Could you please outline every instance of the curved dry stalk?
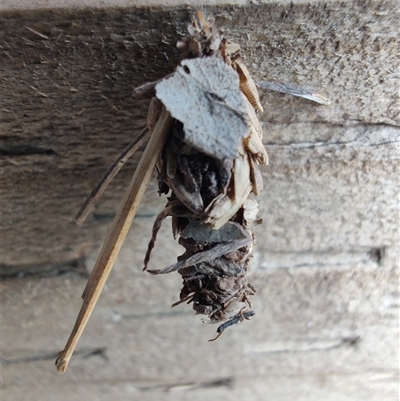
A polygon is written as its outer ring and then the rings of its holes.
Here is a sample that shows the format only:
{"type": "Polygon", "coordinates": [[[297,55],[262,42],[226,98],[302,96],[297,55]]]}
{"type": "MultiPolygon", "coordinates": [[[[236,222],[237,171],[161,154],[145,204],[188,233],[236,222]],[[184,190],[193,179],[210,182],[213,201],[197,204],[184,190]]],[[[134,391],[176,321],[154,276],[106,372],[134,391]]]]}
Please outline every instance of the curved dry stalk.
{"type": "Polygon", "coordinates": [[[121,169],[127,161],[150,136],[151,132],[150,133],[146,126],[139,135],[139,137],[129,144],[114,162],[106,172],[96,187],[92,191],[77,214],[75,218],[76,223],[81,226],[107,187],[108,185],[121,169]]]}
{"type": "Polygon", "coordinates": [[[156,241],[157,235],[161,227],[163,221],[168,217],[174,215],[176,209],[182,205],[178,199],[173,201],[169,202],[162,212],[157,216],[152,230],[152,236],[148,246],[144,261],[144,266],[143,270],[146,270],[150,260],[151,252],[154,247],[156,241]]]}

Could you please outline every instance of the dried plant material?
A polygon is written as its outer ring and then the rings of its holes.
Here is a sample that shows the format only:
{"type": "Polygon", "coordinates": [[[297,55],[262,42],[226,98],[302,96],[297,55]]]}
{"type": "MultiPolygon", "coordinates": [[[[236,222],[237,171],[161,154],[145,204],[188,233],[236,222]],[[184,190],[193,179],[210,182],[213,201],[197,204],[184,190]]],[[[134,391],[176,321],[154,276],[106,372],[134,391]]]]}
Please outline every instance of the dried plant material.
{"type": "Polygon", "coordinates": [[[190,238],[198,242],[218,243],[225,242],[230,242],[238,240],[246,239],[248,238],[248,234],[240,224],[232,222],[228,222],[218,230],[214,230],[209,225],[201,224],[198,220],[192,219],[188,225],[182,230],[181,235],[182,237],[187,239],[190,238]]]}
{"type": "MultiPolygon", "coordinates": [[[[161,270],[148,270],[149,273],[156,274],[164,274],[190,267],[199,264],[212,261],[222,256],[224,256],[232,252],[236,251],[252,242],[252,238],[249,237],[244,239],[231,241],[225,244],[224,243],[213,246],[206,250],[202,250],[200,253],[197,248],[195,253],[191,256],[184,260],[182,260],[161,270]]],[[[198,246],[199,242],[195,245],[198,246]]],[[[226,273],[226,270],[223,271],[226,273]]],[[[182,240],[182,244],[184,243],[182,240]]]]}
{"type": "Polygon", "coordinates": [[[183,285],[177,305],[183,302],[192,303],[195,311],[207,315],[210,323],[231,322],[221,327],[220,334],[226,327],[253,315],[249,298],[255,293],[255,288],[248,283],[246,275],[248,264],[252,256],[254,238],[251,231],[258,209],[256,201],[247,199],[252,192],[258,194],[262,189],[262,181],[258,164],[266,164],[268,160],[262,141],[262,131],[256,113],[262,110],[255,84],[245,66],[238,60],[237,53],[233,60],[231,55],[239,50],[239,46],[229,42],[205,20],[201,13],[197,13],[196,18],[189,28],[190,35],[178,44],[188,58],[182,61],[176,72],[156,85],[156,95],[176,120],[169,139],[158,163],[160,192],[171,194],[165,210],[156,219],[145,260],[146,270],[162,221],[169,215],[173,217],[172,223],[174,236],[179,236],[179,242],[185,249],[185,253],[179,257],[177,262],[163,269],[147,270],[153,274],[165,274],[176,270],[182,275],[183,285]]]}
{"type": "Polygon", "coordinates": [[[268,159],[262,140],[262,130],[254,109],[240,88],[238,75],[232,67],[219,58],[211,57],[184,60],[175,74],[156,85],[156,94],[177,121],[173,130],[171,144],[164,153],[164,165],[166,169],[162,172],[166,186],[173,190],[176,196],[193,212],[204,216],[203,221],[210,224],[217,229],[227,222],[240,208],[251,192],[260,193],[261,186],[256,164],[266,164],[268,159]],[[199,177],[195,177],[194,171],[200,172],[202,168],[206,168],[199,177]],[[209,182],[212,176],[213,183],[209,182]]]}
{"type": "Polygon", "coordinates": [[[132,92],[132,98],[137,99],[139,99],[143,97],[148,95],[149,92],[154,92],[156,84],[157,84],[162,81],[165,77],[161,79],[156,81],[150,82],[146,82],[146,83],[134,88],[132,92]]]}
{"type": "Polygon", "coordinates": [[[220,59],[211,57],[203,59],[199,58],[183,61],[175,74],[156,85],[156,95],[168,109],[172,116],[184,124],[184,135],[186,144],[210,156],[222,159],[234,159],[238,153],[237,148],[242,139],[249,135],[249,122],[244,97],[239,87],[239,79],[234,70],[220,59]]]}
{"type": "MultiPolygon", "coordinates": [[[[177,68],[176,72],[157,84],[155,88],[157,96],[176,120],[170,137],[158,163],[160,193],[171,193],[165,210],[156,219],[145,260],[146,269],[162,222],[168,215],[172,216],[173,233],[185,250],[175,263],[163,269],[148,269],[151,274],[164,274],[175,271],[181,274],[183,282],[180,298],[173,306],[183,303],[192,303],[194,311],[208,316],[210,323],[222,323],[217,330],[219,336],[228,327],[254,315],[249,298],[256,290],[247,280],[246,274],[254,243],[251,227],[259,222],[256,217],[258,206],[256,201],[248,198],[251,193],[258,195],[263,187],[259,164],[267,164],[268,158],[262,142],[262,132],[257,113],[263,110],[255,84],[244,64],[239,59],[239,46],[228,41],[211,24],[207,23],[200,12],[189,27],[190,35],[177,44],[187,57],[177,68]]],[[[274,86],[277,90],[323,102],[323,97],[315,93],[288,86],[274,86]]]]}
{"type": "Polygon", "coordinates": [[[172,120],[168,112],[164,110],[154,130],[137,168],[125,197],[115,219],[108,236],[104,243],[98,258],[89,278],[88,283],[85,289],[83,299],[83,304],[67,343],[63,351],[61,351],[55,363],[58,371],[63,374],[67,368],[70,359],[89,319],[106,281],[125,238],[138,208],[156,163],[159,154],[163,148],[171,127],[172,120]]]}
{"type": "MultiPolygon", "coordinates": [[[[185,253],[178,258],[178,262],[161,270],[148,270],[153,274],[165,274],[176,270],[182,275],[183,285],[180,294],[180,300],[172,306],[185,302],[193,304],[193,309],[197,312],[209,316],[209,323],[220,323],[233,320],[231,324],[244,320],[243,315],[248,312],[251,305],[249,297],[255,294],[255,289],[247,280],[246,274],[249,262],[252,256],[254,238],[251,232],[251,228],[256,221],[258,206],[256,200],[248,199],[243,204],[240,211],[232,219],[217,230],[201,222],[192,212],[188,212],[178,200],[170,201],[166,208],[167,214],[172,215],[175,220],[175,234],[180,235],[179,242],[185,249],[185,253]]],[[[155,223],[152,240],[153,246],[162,221],[167,215],[160,214],[155,223]]],[[[145,263],[147,264],[149,260],[151,248],[149,248],[145,263]]],[[[253,316],[255,312],[251,312],[247,317],[253,316]]]]}
{"type": "Polygon", "coordinates": [[[233,67],[234,67],[239,77],[240,83],[240,88],[243,93],[246,97],[252,106],[256,111],[263,112],[263,108],[260,102],[260,99],[257,90],[256,85],[253,80],[246,66],[238,59],[233,63],[233,67]]]}
{"type": "Polygon", "coordinates": [[[256,84],[259,88],[275,91],[310,100],[323,105],[330,105],[331,101],[323,95],[310,89],[303,88],[295,85],[284,84],[280,83],[275,83],[264,81],[257,81],[256,84]]]}
{"type": "Polygon", "coordinates": [[[110,167],[98,184],[91,193],[74,219],[78,225],[81,226],[107,187],[108,185],[121,169],[127,161],[137,150],[137,149],[149,139],[151,131],[147,127],[140,133],[139,137],[129,144],[110,167]]]}
{"type": "MultiPolygon", "coordinates": [[[[249,198],[251,194],[259,195],[263,188],[260,166],[269,162],[262,140],[263,133],[257,114],[263,110],[255,84],[239,55],[240,46],[227,40],[211,21],[207,21],[201,12],[197,12],[188,30],[190,34],[177,44],[183,55],[183,60],[174,73],[157,82],[147,83],[135,89],[133,95],[137,97],[154,90],[157,98],[150,102],[147,124],[151,137],[133,178],[128,191],[90,276],[83,294],[83,305],[67,343],[56,362],[57,370],[64,372],[100,294],[138,207],[154,167],[158,170],[159,193],[169,195],[165,208],[156,218],[144,262],[144,270],[147,269],[160,227],[166,217],[171,216],[173,234],[185,250],[175,263],[163,269],[148,269],[151,274],[165,274],[176,270],[182,277],[182,288],[176,306],[184,302],[192,304],[195,311],[208,317],[208,323],[219,323],[216,340],[228,327],[254,316],[249,298],[257,292],[247,279],[247,271],[255,243],[252,227],[262,222],[257,217],[258,205],[255,199],[249,198]]],[[[319,94],[292,86],[257,83],[265,88],[304,97],[325,104],[329,101],[319,94]]],[[[133,150],[131,145],[115,165],[120,165],[133,150]]],[[[112,175],[117,170],[111,167],[112,175]]]]}

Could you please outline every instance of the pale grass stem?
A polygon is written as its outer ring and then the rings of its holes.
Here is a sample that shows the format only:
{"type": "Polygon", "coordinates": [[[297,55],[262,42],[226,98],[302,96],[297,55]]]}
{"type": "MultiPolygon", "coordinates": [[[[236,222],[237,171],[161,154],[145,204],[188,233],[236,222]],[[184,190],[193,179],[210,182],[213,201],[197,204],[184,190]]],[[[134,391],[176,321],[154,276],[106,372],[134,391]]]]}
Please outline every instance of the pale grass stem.
{"type": "Polygon", "coordinates": [[[109,275],[140,204],[149,181],[160,154],[166,142],[167,138],[172,126],[173,120],[169,113],[164,108],[156,125],[133,177],[128,190],[113,223],[108,236],[104,243],[89,279],[83,295],[83,304],[77,318],[73,328],[63,351],[61,351],[55,363],[58,371],[64,373],[80,338],[92,313],[107,279],[109,275]]]}

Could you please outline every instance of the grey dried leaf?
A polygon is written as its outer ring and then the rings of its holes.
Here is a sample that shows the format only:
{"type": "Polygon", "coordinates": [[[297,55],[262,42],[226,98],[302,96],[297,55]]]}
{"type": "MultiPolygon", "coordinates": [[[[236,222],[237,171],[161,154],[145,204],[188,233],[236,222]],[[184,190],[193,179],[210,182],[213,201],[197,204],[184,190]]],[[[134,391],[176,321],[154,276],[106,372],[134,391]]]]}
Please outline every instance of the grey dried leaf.
{"type": "Polygon", "coordinates": [[[205,224],[201,224],[198,220],[194,219],[189,219],[188,225],[183,229],[181,233],[181,237],[186,238],[190,238],[194,240],[199,242],[216,243],[233,241],[241,239],[248,238],[248,234],[244,228],[240,224],[233,222],[228,222],[221,227],[220,229],[216,230],[205,224]]]}
{"type": "Polygon", "coordinates": [[[183,123],[185,135],[185,143],[212,157],[220,159],[233,159],[237,157],[240,141],[249,135],[249,118],[244,96],[239,87],[239,78],[237,73],[223,61],[215,57],[184,60],[172,76],[162,81],[156,85],[156,95],[163,103],[174,118],[183,123]]]}
{"type": "Polygon", "coordinates": [[[208,250],[196,253],[192,256],[186,259],[180,261],[161,270],[146,270],[152,274],[165,274],[185,268],[194,265],[214,259],[241,248],[252,243],[252,239],[249,234],[248,237],[243,239],[236,240],[228,243],[221,243],[208,250]]]}
{"type": "Polygon", "coordinates": [[[179,272],[183,278],[194,279],[198,278],[202,275],[205,277],[210,277],[215,276],[218,274],[226,276],[237,276],[244,271],[243,267],[239,264],[222,257],[215,259],[213,259],[207,262],[203,262],[196,265],[185,268],[180,269],[179,272]]]}

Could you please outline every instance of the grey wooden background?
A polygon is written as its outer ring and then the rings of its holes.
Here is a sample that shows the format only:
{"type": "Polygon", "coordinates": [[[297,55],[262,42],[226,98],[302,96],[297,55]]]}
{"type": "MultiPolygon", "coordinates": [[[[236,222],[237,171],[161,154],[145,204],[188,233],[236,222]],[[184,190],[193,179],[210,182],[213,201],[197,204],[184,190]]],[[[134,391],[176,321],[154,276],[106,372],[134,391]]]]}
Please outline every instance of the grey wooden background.
{"type": "MultiPolygon", "coordinates": [[[[155,182],[151,184],[132,230],[66,375],[57,375],[52,361],[63,347],[80,306],[81,291],[140,155],[136,155],[113,182],[82,229],[72,221],[83,200],[113,160],[144,126],[148,99],[138,101],[131,98],[132,87],[172,72],[180,57],[174,45],[184,32],[193,8],[186,6],[138,8],[4,10],[1,19],[1,155],[2,383],[2,400],[198,400],[210,397],[217,400],[398,400],[399,208],[399,7],[395,1],[331,2],[248,4],[205,7],[228,37],[242,45],[244,61],[256,79],[290,83],[317,89],[333,101],[328,107],[270,92],[262,92],[264,140],[271,162],[264,170],[265,189],[259,199],[264,224],[257,228],[257,246],[249,278],[258,291],[254,299],[255,318],[228,330],[215,344],[206,341],[214,336],[215,326],[204,325],[188,306],[168,307],[179,298],[180,276],[153,277],[140,271],[155,214],[161,210],[166,199],[158,198],[155,182]]],[[[174,241],[166,221],[151,266],[165,266],[183,251],[174,241]]]]}

